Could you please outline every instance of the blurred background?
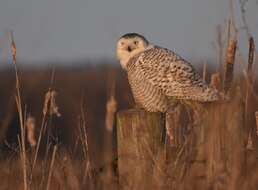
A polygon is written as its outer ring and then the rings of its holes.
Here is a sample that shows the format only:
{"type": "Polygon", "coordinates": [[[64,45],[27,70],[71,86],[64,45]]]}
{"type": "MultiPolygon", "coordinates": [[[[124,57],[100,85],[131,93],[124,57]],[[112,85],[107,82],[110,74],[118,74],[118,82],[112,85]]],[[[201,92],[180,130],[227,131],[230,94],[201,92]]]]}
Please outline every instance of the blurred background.
{"type": "MultiPolygon", "coordinates": [[[[211,60],[215,60],[216,54],[213,43],[217,41],[217,35],[218,25],[224,26],[227,22],[230,12],[230,1],[220,0],[183,0],[177,1],[163,0],[159,1],[151,0],[109,0],[105,1],[97,0],[46,0],[42,1],[38,0],[5,0],[0,2],[0,34],[1,62],[8,60],[9,43],[7,41],[5,34],[10,30],[14,31],[15,39],[17,46],[17,57],[20,63],[29,63],[34,64],[50,62],[57,62],[64,64],[92,60],[104,60],[108,59],[115,60],[115,48],[116,40],[125,33],[134,32],[140,33],[147,37],[153,43],[166,47],[175,51],[187,59],[196,62],[211,60]]],[[[258,9],[257,0],[250,0],[245,4],[246,14],[246,18],[254,38],[257,39],[258,35],[257,21],[258,19],[258,9]]],[[[243,25],[240,12],[241,8],[237,0],[235,0],[233,5],[236,23],[237,28],[241,28],[243,25]]],[[[242,39],[247,46],[245,35],[242,39]]],[[[240,36],[244,34],[244,30],[239,32],[240,36]]],[[[222,33],[227,32],[222,26],[222,33]]],[[[5,66],[2,62],[0,66],[5,66]]]]}
{"type": "Polygon", "coordinates": [[[258,40],[258,0],[243,1],[245,0],[234,1],[231,8],[229,1],[221,0],[182,0],[178,1],[164,0],[159,1],[153,0],[107,0],[103,1],[98,0],[3,0],[0,3],[0,136],[1,150],[7,153],[11,146],[16,146],[19,129],[18,117],[14,98],[15,92],[15,73],[12,62],[9,32],[13,31],[17,52],[17,63],[21,82],[22,102],[27,114],[36,119],[36,134],[38,134],[42,120],[42,113],[45,95],[50,86],[58,93],[56,99],[62,117],[54,118],[50,125],[57,134],[59,143],[73,147],[77,135],[78,118],[82,113],[81,107],[85,109],[86,123],[88,128],[90,143],[90,150],[93,160],[98,160],[100,152],[105,154],[104,148],[105,136],[108,132],[105,127],[106,108],[108,100],[113,93],[117,103],[116,111],[134,106],[126,75],[122,70],[116,59],[115,51],[116,41],[121,35],[131,32],[141,33],[152,43],[168,48],[176,52],[200,69],[203,64],[207,63],[209,73],[212,69],[217,69],[222,58],[221,51],[227,39],[227,26],[230,15],[234,14],[235,24],[238,29],[239,48],[242,50],[243,54],[247,54],[248,40],[242,17],[243,8],[239,2],[244,3],[245,17],[256,44],[258,40]]]}

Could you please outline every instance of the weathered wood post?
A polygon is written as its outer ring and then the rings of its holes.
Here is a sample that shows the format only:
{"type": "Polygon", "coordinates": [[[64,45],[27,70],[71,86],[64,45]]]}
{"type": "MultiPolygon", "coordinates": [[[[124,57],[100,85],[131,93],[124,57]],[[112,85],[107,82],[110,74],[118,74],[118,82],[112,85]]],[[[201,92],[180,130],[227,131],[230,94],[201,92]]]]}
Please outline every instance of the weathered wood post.
{"type": "Polygon", "coordinates": [[[152,179],[153,166],[156,160],[158,153],[161,148],[163,143],[164,127],[164,121],[162,113],[150,113],[143,110],[133,109],[118,112],[117,117],[117,128],[118,158],[118,162],[119,182],[122,184],[126,184],[133,189],[136,184],[138,189],[140,185],[152,184],[148,182],[152,179]]]}

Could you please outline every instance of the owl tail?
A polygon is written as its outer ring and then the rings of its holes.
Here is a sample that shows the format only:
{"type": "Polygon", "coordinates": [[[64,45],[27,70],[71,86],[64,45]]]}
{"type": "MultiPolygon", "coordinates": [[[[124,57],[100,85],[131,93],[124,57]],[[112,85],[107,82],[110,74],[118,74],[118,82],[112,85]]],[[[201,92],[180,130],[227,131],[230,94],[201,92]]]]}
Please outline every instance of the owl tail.
{"type": "Polygon", "coordinates": [[[212,102],[217,101],[221,99],[219,94],[218,90],[208,87],[202,92],[201,92],[199,96],[197,97],[199,97],[199,101],[202,102],[212,102]]]}
{"type": "Polygon", "coordinates": [[[193,90],[192,90],[189,94],[186,99],[199,102],[213,102],[221,100],[221,98],[218,90],[208,87],[204,88],[206,89],[199,89],[201,88],[193,90]]]}

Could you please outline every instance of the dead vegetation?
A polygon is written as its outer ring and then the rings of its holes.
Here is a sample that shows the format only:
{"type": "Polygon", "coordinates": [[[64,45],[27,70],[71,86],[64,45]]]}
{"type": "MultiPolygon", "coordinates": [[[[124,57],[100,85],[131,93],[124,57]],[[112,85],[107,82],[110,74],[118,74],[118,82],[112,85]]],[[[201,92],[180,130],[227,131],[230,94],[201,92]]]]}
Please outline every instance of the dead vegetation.
{"type": "Polygon", "coordinates": [[[219,58],[218,69],[212,69],[205,63],[203,67],[203,80],[209,82],[211,86],[222,92],[223,101],[207,105],[196,123],[192,110],[182,104],[166,116],[166,134],[162,130],[164,117],[160,114],[150,114],[143,111],[128,111],[120,112],[116,122],[116,111],[133,106],[132,99],[125,74],[120,72],[119,68],[106,66],[88,66],[83,73],[81,68],[56,68],[33,70],[22,70],[16,62],[16,48],[14,39],[11,33],[11,39],[13,71],[2,71],[0,86],[3,94],[0,100],[2,104],[0,130],[1,178],[0,189],[48,189],[69,189],[73,190],[86,189],[190,189],[238,190],[246,189],[258,189],[258,100],[257,91],[258,87],[254,67],[258,60],[255,56],[255,43],[247,24],[244,13],[246,1],[240,1],[244,28],[236,28],[232,12],[228,24],[226,38],[222,33],[222,26],[218,27],[218,48],[219,58]],[[248,58],[243,57],[238,47],[237,35],[240,30],[245,30],[249,40],[248,58]]]}

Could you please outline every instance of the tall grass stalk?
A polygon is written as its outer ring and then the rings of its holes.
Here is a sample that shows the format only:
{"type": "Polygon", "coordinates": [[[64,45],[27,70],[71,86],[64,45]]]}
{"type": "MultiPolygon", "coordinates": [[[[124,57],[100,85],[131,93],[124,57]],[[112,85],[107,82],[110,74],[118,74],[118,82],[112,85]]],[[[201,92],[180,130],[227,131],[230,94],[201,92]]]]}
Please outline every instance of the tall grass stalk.
{"type": "Polygon", "coordinates": [[[51,182],[52,172],[53,174],[53,168],[55,160],[55,158],[57,150],[57,145],[55,145],[53,151],[51,160],[49,172],[47,182],[46,190],[49,190],[51,182]]]}
{"type": "Polygon", "coordinates": [[[10,32],[11,44],[12,56],[12,60],[14,67],[15,71],[16,87],[16,93],[15,97],[17,109],[19,117],[21,134],[20,135],[20,147],[21,157],[23,172],[24,190],[27,190],[27,173],[26,160],[26,156],[25,137],[25,127],[24,123],[22,105],[20,87],[20,83],[17,65],[16,60],[16,46],[13,35],[13,32],[10,32]]]}
{"type": "Polygon", "coordinates": [[[48,112],[50,115],[55,114],[59,117],[62,115],[58,112],[58,107],[55,103],[55,100],[53,100],[55,97],[57,92],[53,91],[53,86],[55,75],[55,66],[52,71],[50,84],[47,92],[45,95],[43,111],[42,110],[43,115],[40,130],[39,137],[38,137],[36,149],[33,161],[32,168],[32,172],[35,167],[37,161],[39,150],[40,145],[42,138],[43,135],[46,129],[48,112]],[[54,108],[54,109],[52,108],[53,106],[54,108]],[[54,106],[53,104],[54,101],[54,106]],[[55,111],[52,111],[53,110],[55,111]]]}

